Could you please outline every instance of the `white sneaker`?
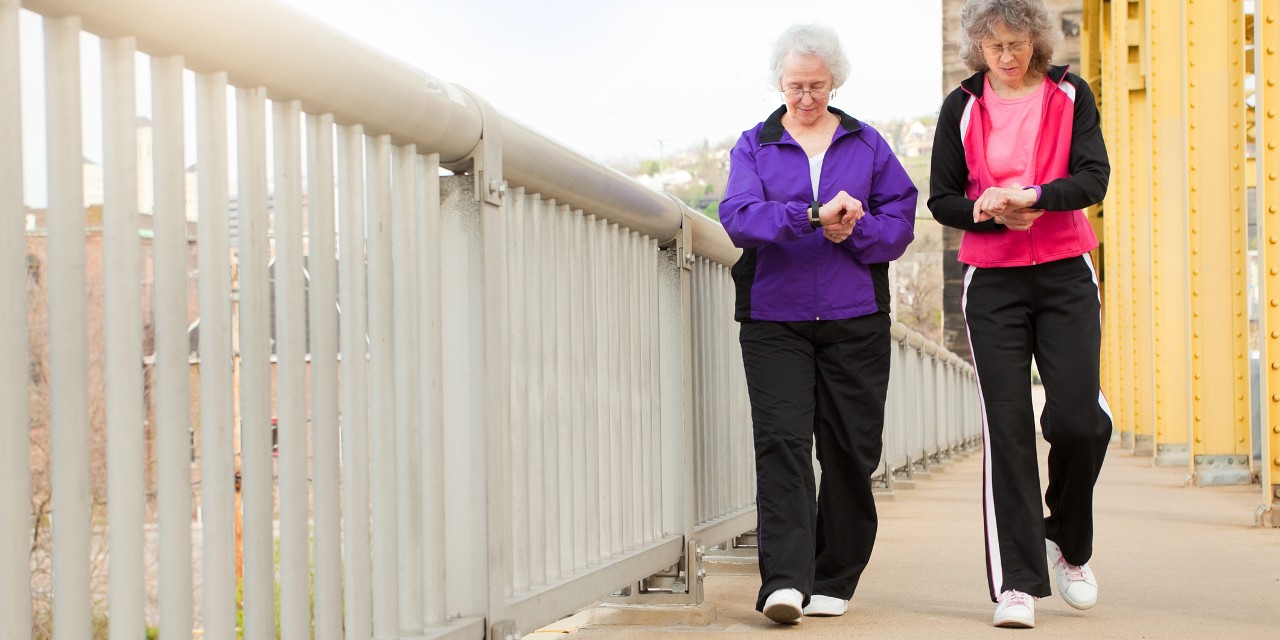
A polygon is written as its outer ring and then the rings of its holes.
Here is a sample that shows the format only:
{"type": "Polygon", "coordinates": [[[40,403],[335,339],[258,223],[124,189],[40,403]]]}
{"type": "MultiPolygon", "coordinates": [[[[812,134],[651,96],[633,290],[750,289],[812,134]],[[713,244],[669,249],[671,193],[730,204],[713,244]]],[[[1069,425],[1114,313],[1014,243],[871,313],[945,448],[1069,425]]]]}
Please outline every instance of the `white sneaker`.
{"type": "Polygon", "coordinates": [[[1034,628],[1034,598],[1028,594],[1014,590],[1008,590],[1000,594],[993,619],[993,625],[997,627],[1012,628],[1034,628]]]}
{"type": "Polygon", "coordinates": [[[1051,540],[1046,540],[1046,553],[1049,561],[1055,573],[1058,592],[1069,605],[1077,609],[1088,609],[1096,604],[1098,593],[1098,587],[1096,579],[1087,562],[1080,566],[1073,565],[1067,562],[1062,554],[1059,546],[1051,540]]]}
{"type": "Polygon", "coordinates": [[[788,588],[774,591],[766,600],[763,612],[768,618],[780,624],[797,624],[801,621],[803,597],[801,593],[795,589],[788,588]]]}
{"type": "Polygon", "coordinates": [[[831,617],[840,616],[846,613],[848,609],[849,601],[844,599],[822,595],[813,595],[810,599],[810,603],[804,607],[803,612],[804,616],[827,617],[831,617]]]}

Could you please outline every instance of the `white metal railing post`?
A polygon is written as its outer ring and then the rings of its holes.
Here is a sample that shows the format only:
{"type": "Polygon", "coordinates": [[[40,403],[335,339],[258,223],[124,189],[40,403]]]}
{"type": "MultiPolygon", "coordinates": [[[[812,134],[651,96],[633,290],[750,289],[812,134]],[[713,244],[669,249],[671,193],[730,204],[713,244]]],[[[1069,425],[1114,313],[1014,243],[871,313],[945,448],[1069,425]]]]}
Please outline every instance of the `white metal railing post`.
{"type": "MultiPolygon", "coordinates": [[[[0,511],[12,516],[0,520],[0,637],[20,637],[30,634],[32,627],[32,606],[29,574],[31,537],[30,503],[31,493],[29,454],[29,368],[26,240],[21,216],[10,214],[0,219],[0,290],[0,326],[7,328],[0,336],[0,511]]],[[[22,129],[19,54],[19,4],[17,0],[0,0],[0,211],[23,211],[22,129]]]]}
{"type": "Polygon", "coordinates": [[[603,409],[602,382],[603,370],[600,366],[600,324],[598,315],[602,306],[599,299],[599,282],[602,274],[599,268],[599,224],[595,215],[587,215],[584,221],[583,237],[585,242],[582,269],[585,277],[582,285],[586,318],[583,340],[584,344],[584,395],[588,404],[585,408],[587,427],[585,449],[587,458],[586,471],[587,536],[586,547],[588,565],[595,565],[601,561],[604,538],[603,533],[606,520],[601,509],[602,467],[601,445],[603,409]]]}
{"type": "Polygon", "coordinates": [[[369,436],[371,460],[370,468],[372,520],[371,542],[372,562],[373,638],[394,638],[399,632],[399,606],[397,558],[398,528],[396,486],[396,451],[395,388],[396,346],[394,342],[391,213],[392,201],[390,136],[368,136],[366,140],[367,222],[366,226],[368,277],[368,339],[370,347],[370,421],[369,436]]]}
{"type": "MultiPolygon", "coordinates": [[[[572,576],[574,566],[574,494],[582,490],[573,483],[573,471],[578,465],[574,457],[574,438],[571,399],[576,389],[572,386],[571,351],[570,317],[574,312],[570,305],[573,274],[569,273],[570,259],[569,247],[571,222],[575,215],[566,204],[555,210],[556,264],[556,293],[554,298],[556,313],[556,385],[558,438],[560,453],[558,468],[560,493],[557,500],[561,524],[558,539],[559,575],[572,576]]],[[[504,325],[510,321],[509,316],[504,316],[504,325]]],[[[499,584],[510,583],[506,580],[499,584]]]]}
{"type": "Polygon", "coordinates": [[[242,509],[243,551],[242,556],[244,633],[251,637],[265,637],[275,633],[273,497],[274,472],[271,451],[271,312],[268,269],[268,208],[265,88],[236,88],[237,163],[238,175],[238,238],[237,303],[240,409],[239,431],[242,509]]]}
{"type": "Polygon", "coordinates": [[[115,637],[139,637],[145,634],[143,602],[144,586],[143,535],[144,516],[143,407],[141,281],[141,247],[139,239],[136,118],[135,41],[129,37],[101,41],[102,57],[104,161],[104,246],[105,330],[107,416],[109,556],[109,633],[115,637]]]}
{"type": "Polygon", "coordinates": [[[451,303],[441,308],[442,335],[449,337],[443,344],[441,371],[449,373],[443,377],[443,467],[440,479],[444,490],[447,559],[445,573],[448,577],[447,608],[448,615],[488,616],[487,558],[485,493],[487,448],[485,429],[475,427],[484,424],[486,403],[494,396],[484,372],[483,257],[478,207],[469,176],[441,178],[441,299],[451,303]]]}
{"type": "Polygon", "coordinates": [[[273,113],[275,269],[275,292],[278,388],[277,432],[278,436],[280,536],[279,545],[280,598],[280,633],[282,640],[302,640],[311,636],[310,611],[311,601],[308,491],[307,348],[305,297],[307,290],[303,257],[302,169],[301,104],[294,102],[273,102],[273,113]]]}
{"type": "Polygon", "coordinates": [[[69,17],[45,20],[46,100],[48,135],[48,297],[50,378],[52,494],[57,497],[57,524],[53,527],[54,633],[57,640],[89,637],[92,618],[89,565],[91,524],[87,354],[85,212],[82,199],[82,163],[79,18],[69,17]]]}
{"type": "Polygon", "coordinates": [[[307,208],[310,284],[309,300],[310,336],[311,423],[312,441],[315,632],[316,640],[338,640],[343,638],[343,620],[341,550],[339,389],[338,380],[339,321],[338,314],[338,275],[335,218],[334,124],[332,114],[307,116],[307,208]]]}
{"type": "Polygon", "coordinates": [[[662,441],[662,474],[663,534],[681,534],[686,541],[687,592],[691,603],[701,603],[703,599],[702,581],[697,572],[697,557],[689,557],[690,548],[697,554],[696,528],[698,521],[696,492],[698,488],[694,455],[694,428],[692,298],[691,288],[694,260],[692,225],[682,225],[682,233],[657,262],[657,304],[659,315],[660,352],[659,357],[660,375],[658,392],[662,400],[660,422],[662,441]]]}
{"type": "Polygon", "coordinates": [[[200,323],[199,332],[200,378],[200,499],[203,566],[202,590],[203,598],[202,619],[203,637],[212,640],[230,640],[235,634],[236,602],[234,506],[234,468],[232,400],[231,279],[228,202],[227,99],[226,75],[222,73],[197,74],[196,91],[199,241],[198,259],[200,323]]]}
{"type": "Polygon", "coordinates": [[[541,274],[542,263],[545,259],[538,249],[545,247],[542,210],[546,205],[538,196],[532,196],[526,204],[525,210],[526,240],[531,250],[525,254],[525,280],[527,327],[525,335],[527,360],[539,366],[531,368],[527,386],[527,463],[524,467],[528,509],[528,581],[531,586],[546,585],[546,512],[544,498],[545,477],[544,466],[546,395],[543,390],[545,373],[540,365],[546,361],[543,344],[542,309],[546,299],[543,289],[550,281],[541,274]]]}
{"type": "Polygon", "coordinates": [[[482,131],[480,143],[474,154],[476,185],[475,196],[479,203],[482,268],[482,368],[485,388],[497,401],[484,402],[482,443],[486,453],[472,462],[479,468],[487,510],[481,517],[484,566],[481,585],[486,601],[485,613],[489,624],[488,637],[515,640],[521,637],[514,624],[508,622],[504,593],[511,580],[509,572],[511,552],[505,536],[488,534],[492,531],[510,531],[511,498],[510,451],[510,406],[509,401],[511,371],[508,356],[510,346],[507,311],[508,285],[506,241],[508,232],[504,205],[508,202],[503,174],[503,137],[502,122],[496,111],[483,99],[473,95],[482,112],[482,131]]]}
{"type": "Polygon", "coordinates": [[[192,530],[191,428],[190,344],[187,334],[188,274],[189,268],[184,167],[183,61],[180,57],[152,58],[152,98],[154,202],[154,273],[155,379],[156,485],[159,528],[159,579],[160,633],[165,639],[188,640],[192,637],[194,600],[192,530]]]}
{"type": "MultiPolygon", "coordinates": [[[[530,350],[527,317],[533,316],[532,309],[536,308],[537,300],[531,295],[525,296],[528,289],[523,280],[530,270],[526,261],[526,245],[536,245],[527,234],[526,227],[531,196],[526,196],[523,187],[514,190],[508,203],[508,264],[511,281],[517,284],[510,289],[509,304],[510,321],[508,326],[512,375],[510,390],[511,422],[511,447],[513,454],[511,459],[512,491],[527,491],[529,472],[529,459],[522,453],[529,450],[529,404],[531,399],[530,384],[536,384],[532,366],[538,362],[524,355],[530,350]]],[[[516,495],[512,501],[511,521],[512,553],[511,592],[521,592],[529,590],[531,559],[530,536],[531,509],[527,495],[516,495]]],[[[528,246],[531,252],[536,246],[528,246]]]]}
{"type": "Polygon", "coordinates": [[[442,352],[442,236],[439,155],[431,154],[417,157],[418,188],[415,194],[415,208],[419,222],[416,235],[417,252],[415,265],[421,293],[418,297],[418,329],[420,340],[417,355],[420,359],[420,390],[418,397],[424,433],[421,441],[423,465],[422,475],[424,548],[422,563],[425,625],[439,625],[446,621],[448,592],[445,586],[446,565],[444,408],[443,385],[444,376],[442,352]]]}
{"type": "Polygon", "coordinates": [[[345,632],[348,637],[367,638],[372,636],[371,570],[369,502],[368,341],[365,202],[364,187],[363,129],[361,125],[340,125],[337,138],[339,257],[340,342],[342,403],[341,414],[341,453],[343,549],[345,632]]]}
{"type": "Polygon", "coordinates": [[[421,341],[419,286],[416,254],[426,249],[418,244],[418,224],[426,224],[420,218],[416,200],[421,178],[418,171],[416,146],[406,145],[394,148],[392,162],[393,192],[391,206],[391,264],[395,266],[392,275],[394,289],[393,310],[395,358],[395,441],[398,587],[399,630],[408,635],[421,635],[424,625],[424,509],[422,441],[425,431],[418,391],[421,383],[421,360],[416,348],[421,341]]]}
{"type": "Polygon", "coordinates": [[[587,220],[582,211],[576,211],[569,227],[568,244],[568,264],[570,291],[569,325],[571,369],[570,387],[572,400],[570,417],[573,431],[573,473],[572,482],[575,487],[572,506],[574,535],[572,566],[575,571],[585,570],[589,564],[588,556],[589,538],[595,534],[595,529],[589,526],[590,519],[588,496],[591,490],[588,485],[589,469],[593,466],[594,456],[588,454],[589,433],[596,425],[588,423],[588,406],[594,399],[587,391],[587,327],[591,324],[585,290],[587,279],[585,260],[586,249],[583,245],[585,239],[587,220]]]}

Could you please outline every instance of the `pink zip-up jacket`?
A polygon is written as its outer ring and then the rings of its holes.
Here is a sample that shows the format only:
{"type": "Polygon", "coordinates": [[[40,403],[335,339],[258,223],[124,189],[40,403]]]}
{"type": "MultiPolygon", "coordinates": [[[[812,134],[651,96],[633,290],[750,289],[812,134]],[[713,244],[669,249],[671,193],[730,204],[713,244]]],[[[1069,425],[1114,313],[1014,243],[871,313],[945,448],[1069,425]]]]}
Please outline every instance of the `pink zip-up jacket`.
{"type": "Polygon", "coordinates": [[[1079,256],[1097,247],[1099,243],[1082,209],[1103,200],[1108,184],[1110,169],[1094,97],[1087,83],[1063,66],[1053,66],[1044,79],[1052,88],[1044,93],[1044,108],[1033,163],[1034,184],[1040,187],[1040,196],[1032,207],[1045,210],[1028,231],[1013,231],[991,220],[973,223],[973,203],[988,187],[997,186],[986,163],[985,142],[992,122],[983,100],[983,71],[973,75],[947,96],[941,108],[933,148],[928,206],[939,223],[964,230],[958,258],[963,263],[983,268],[1025,266],[1079,256]]]}

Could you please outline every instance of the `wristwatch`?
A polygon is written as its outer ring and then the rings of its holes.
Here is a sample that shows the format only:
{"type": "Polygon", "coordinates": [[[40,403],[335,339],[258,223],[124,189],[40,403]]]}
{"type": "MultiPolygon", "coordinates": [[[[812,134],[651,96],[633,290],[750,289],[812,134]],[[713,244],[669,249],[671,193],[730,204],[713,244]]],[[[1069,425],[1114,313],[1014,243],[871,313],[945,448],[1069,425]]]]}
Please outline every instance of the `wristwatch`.
{"type": "Polygon", "coordinates": [[[809,221],[813,229],[815,229],[822,226],[819,214],[821,203],[817,200],[813,200],[810,205],[809,210],[809,221]]]}

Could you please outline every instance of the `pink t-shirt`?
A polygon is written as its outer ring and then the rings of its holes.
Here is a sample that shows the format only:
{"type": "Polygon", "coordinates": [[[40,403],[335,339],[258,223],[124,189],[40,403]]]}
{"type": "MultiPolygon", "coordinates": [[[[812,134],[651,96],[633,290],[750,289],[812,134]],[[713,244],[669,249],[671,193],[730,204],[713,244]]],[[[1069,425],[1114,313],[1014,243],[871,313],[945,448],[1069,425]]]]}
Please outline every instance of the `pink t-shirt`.
{"type": "Polygon", "coordinates": [[[983,101],[990,118],[986,148],[986,160],[989,169],[998,186],[1007,187],[1015,183],[1024,187],[1032,185],[1034,178],[1034,155],[1038,140],[1044,100],[1043,89],[1015,99],[1004,99],[998,96],[991,86],[989,79],[985,79],[983,101]]]}

